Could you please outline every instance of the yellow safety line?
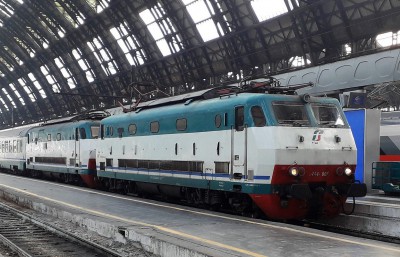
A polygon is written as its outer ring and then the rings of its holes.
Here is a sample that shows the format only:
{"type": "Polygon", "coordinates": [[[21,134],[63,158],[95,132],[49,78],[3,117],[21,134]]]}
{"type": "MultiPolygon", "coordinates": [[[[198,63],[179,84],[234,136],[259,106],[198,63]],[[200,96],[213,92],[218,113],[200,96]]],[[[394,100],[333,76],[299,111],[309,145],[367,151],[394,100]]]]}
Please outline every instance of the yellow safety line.
{"type": "MultiPolygon", "coordinates": [[[[133,199],[120,196],[112,195],[96,191],[73,187],[65,185],[56,184],[49,182],[36,180],[39,182],[46,183],[76,190],[85,192],[94,193],[100,195],[136,202],[145,204],[155,206],[177,210],[200,215],[219,218],[233,221],[237,221],[245,223],[251,224],[277,229],[298,233],[306,235],[324,238],[352,244],[366,246],[396,252],[400,252],[400,248],[396,248],[376,245],[369,243],[360,242],[352,240],[346,239],[325,235],[314,233],[292,228],[275,225],[269,224],[248,220],[241,219],[232,217],[223,216],[215,214],[189,210],[182,208],[165,205],[155,203],[151,203],[140,200],[133,199]]],[[[30,178],[23,178],[28,180],[30,178]]]]}
{"type": "Polygon", "coordinates": [[[258,257],[267,257],[267,256],[239,248],[220,243],[210,240],[188,234],[184,233],[171,229],[161,226],[146,223],[132,220],[113,215],[93,210],[85,208],[75,205],[53,199],[35,194],[27,191],[1,184],[0,183],[0,187],[1,186],[20,192],[36,197],[49,201],[60,204],[76,209],[87,212],[104,217],[113,219],[129,223],[136,225],[145,226],[176,235],[205,243],[219,247],[251,256],[258,257]]]}

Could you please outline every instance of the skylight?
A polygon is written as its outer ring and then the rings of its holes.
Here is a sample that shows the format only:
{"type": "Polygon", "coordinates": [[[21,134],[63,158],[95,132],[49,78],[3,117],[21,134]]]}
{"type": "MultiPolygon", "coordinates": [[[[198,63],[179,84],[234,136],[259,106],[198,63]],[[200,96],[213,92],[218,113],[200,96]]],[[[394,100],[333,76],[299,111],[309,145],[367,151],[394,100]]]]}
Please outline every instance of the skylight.
{"type": "Polygon", "coordinates": [[[36,44],[40,47],[42,47],[46,49],[48,46],[48,41],[43,35],[39,35],[37,30],[35,28],[27,26],[26,29],[30,32],[26,34],[29,34],[31,38],[33,38],[36,44]]]}
{"type": "Polygon", "coordinates": [[[54,60],[57,66],[60,70],[63,76],[67,79],[67,83],[70,89],[74,89],[76,86],[76,82],[73,76],[72,75],[71,71],[66,67],[65,68],[65,64],[61,57],[58,57],[54,59],[54,60]]]}
{"type": "MultiPolygon", "coordinates": [[[[8,111],[9,109],[5,102],[2,98],[1,96],[0,98],[0,102],[3,104],[4,108],[8,111]]],[[[1,109],[0,112],[1,113],[2,113],[1,109]]]]}
{"type": "MultiPolygon", "coordinates": [[[[18,37],[14,37],[15,42],[22,48],[25,49],[29,56],[35,56],[35,51],[22,40],[18,37]]],[[[18,63],[21,65],[24,63],[21,61],[18,63]]]]}
{"type": "Polygon", "coordinates": [[[8,18],[12,16],[14,14],[14,10],[12,6],[4,1],[0,1],[0,11],[2,14],[4,16],[8,18]]]}
{"type": "Polygon", "coordinates": [[[88,3],[90,5],[95,9],[97,13],[101,13],[105,9],[107,8],[110,2],[110,0],[95,0],[97,1],[90,0],[86,0],[88,3]]]}
{"type": "Polygon", "coordinates": [[[21,96],[18,90],[16,90],[16,88],[14,84],[9,84],[9,86],[14,93],[18,98],[22,105],[25,105],[25,101],[24,100],[21,96]]]}
{"type": "Polygon", "coordinates": [[[54,19],[54,17],[50,17],[45,15],[46,14],[42,14],[38,17],[40,18],[41,25],[51,34],[58,39],[62,38],[65,36],[66,30],[59,24],[57,20],[54,19]]]}
{"type": "Polygon", "coordinates": [[[19,79],[18,80],[19,84],[23,87],[24,90],[28,95],[31,101],[31,102],[35,102],[36,100],[36,98],[29,87],[26,85],[26,81],[22,78],[21,78],[19,79]]]}
{"type": "Polygon", "coordinates": [[[111,75],[116,73],[118,69],[118,67],[115,61],[112,57],[110,52],[109,51],[104,45],[100,37],[96,37],[98,38],[94,38],[92,42],[88,42],[87,44],[93,53],[100,64],[104,71],[107,75],[111,75]]]}
{"type": "Polygon", "coordinates": [[[204,42],[217,38],[221,35],[225,35],[221,27],[216,25],[220,25],[215,23],[212,18],[215,14],[214,9],[209,0],[182,0],[185,5],[187,10],[192,18],[204,42]]]}
{"type": "Polygon", "coordinates": [[[376,42],[377,40],[378,47],[388,47],[390,46],[399,44],[398,40],[397,42],[397,37],[399,33],[400,32],[395,33],[391,32],[389,32],[380,34],[376,37],[376,42]]]}
{"type": "Polygon", "coordinates": [[[15,107],[16,109],[16,104],[15,103],[5,88],[2,88],[3,93],[5,94],[11,103],[14,109],[15,107]]]}
{"type": "Polygon", "coordinates": [[[76,28],[83,24],[85,19],[86,19],[82,12],[81,13],[75,5],[74,7],[73,1],[69,2],[68,1],[64,1],[60,2],[60,0],[56,0],[55,3],[57,8],[63,16],[69,22],[76,28]]]}
{"type": "Polygon", "coordinates": [[[33,73],[29,73],[28,76],[36,88],[39,92],[42,98],[47,98],[47,96],[43,89],[42,88],[40,84],[36,79],[36,78],[33,73]]]}
{"type": "Polygon", "coordinates": [[[289,59],[289,64],[290,62],[291,67],[299,67],[304,66],[312,63],[311,62],[309,59],[304,60],[304,57],[296,56],[294,57],[293,57],[289,59]]]}
{"type": "Polygon", "coordinates": [[[165,56],[178,52],[183,49],[182,41],[173,24],[169,17],[167,16],[163,7],[160,2],[158,3],[150,9],[146,9],[139,13],[139,15],[147,26],[149,31],[154,39],[163,56],[165,56]]]}
{"type": "MultiPolygon", "coordinates": [[[[10,71],[13,71],[14,67],[12,63],[11,65],[8,61],[8,57],[6,60],[4,57],[0,56],[0,62],[6,66],[10,71]]],[[[14,59],[15,61],[15,58],[14,59]]]]}
{"type": "Polygon", "coordinates": [[[261,22],[267,20],[280,15],[288,12],[288,10],[284,0],[251,0],[251,5],[260,23],[261,22]]]}
{"type": "Polygon", "coordinates": [[[47,66],[45,65],[44,65],[40,67],[40,69],[42,73],[45,77],[48,82],[52,87],[53,92],[57,92],[56,93],[60,92],[60,86],[59,84],[53,75],[49,73],[49,70],[47,66]]]}
{"type": "Polygon", "coordinates": [[[88,82],[93,82],[95,78],[95,75],[93,71],[90,67],[88,61],[84,58],[82,56],[81,50],[78,48],[72,50],[72,54],[82,70],[84,71],[88,82]]]}
{"type": "Polygon", "coordinates": [[[130,65],[136,65],[134,66],[140,65],[144,63],[145,56],[144,52],[135,36],[128,32],[129,26],[124,22],[117,27],[111,28],[110,31],[114,38],[116,39],[119,46],[124,53],[130,65]]]}

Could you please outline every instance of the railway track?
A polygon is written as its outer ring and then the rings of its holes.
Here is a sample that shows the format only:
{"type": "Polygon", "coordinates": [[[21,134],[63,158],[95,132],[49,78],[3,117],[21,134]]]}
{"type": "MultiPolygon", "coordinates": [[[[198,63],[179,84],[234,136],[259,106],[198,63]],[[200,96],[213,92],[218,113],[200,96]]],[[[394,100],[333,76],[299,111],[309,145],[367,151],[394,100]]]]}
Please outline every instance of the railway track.
{"type": "MultiPolygon", "coordinates": [[[[0,203],[0,244],[3,244],[13,251],[6,256],[18,256],[29,257],[33,256],[50,257],[73,257],[77,256],[94,257],[119,257],[119,254],[99,245],[78,237],[68,232],[59,229],[49,224],[46,224],[36,219],[17,210],[0,203]]],[[[3,254],[0,251],[0,256],[3,254]]]]}

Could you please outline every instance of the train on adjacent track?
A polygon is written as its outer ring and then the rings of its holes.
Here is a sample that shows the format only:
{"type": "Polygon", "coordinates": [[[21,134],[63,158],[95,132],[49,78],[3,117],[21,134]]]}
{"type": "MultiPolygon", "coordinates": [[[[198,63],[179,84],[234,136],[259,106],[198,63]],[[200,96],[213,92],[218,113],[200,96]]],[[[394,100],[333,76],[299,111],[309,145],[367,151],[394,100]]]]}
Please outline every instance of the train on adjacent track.
{"type": "Polygon", "coordinates": [[[159,195],[184,201],[196,205],[209,206],[215,208],[229,208],[241,213],[255,213],[259,211],[272,219],[302,219],[308,217],[332,217],[341,213],[347,197],[357,197],[366,195],[366,185],[355,181],[354,176],[356,161],[356,146],[350,129],[337,99],[295,95],[295,88],[277,88],[272,81],[247,82],[240,87],[219,87],[192,93],[145,102],[118,115],[106,116],[98,113],[31,127],[0,132],[0,166],[23,175],[52,177],[67,182],[82,182],[90,187],[147,195],[159,195]]]}

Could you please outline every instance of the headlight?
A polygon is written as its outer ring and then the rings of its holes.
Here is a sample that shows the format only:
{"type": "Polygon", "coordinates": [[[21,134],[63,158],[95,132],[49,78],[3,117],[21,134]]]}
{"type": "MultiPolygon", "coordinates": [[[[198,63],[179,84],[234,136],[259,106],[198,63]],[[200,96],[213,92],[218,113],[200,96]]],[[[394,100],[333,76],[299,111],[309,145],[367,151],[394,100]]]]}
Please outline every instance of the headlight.
{"type": "Polygon", "coordinates": [[[299,169],[296,167],[291,167],[289,170],[289,174],[292,176],[298,176],[299,174],[299,169]]]}
{"type": "Polygon", "coordinates": [[[344,173],[348,176],[352,175],[352,170],[351,169],[347,167],[346,169],[345,167],[344,173]]]}

